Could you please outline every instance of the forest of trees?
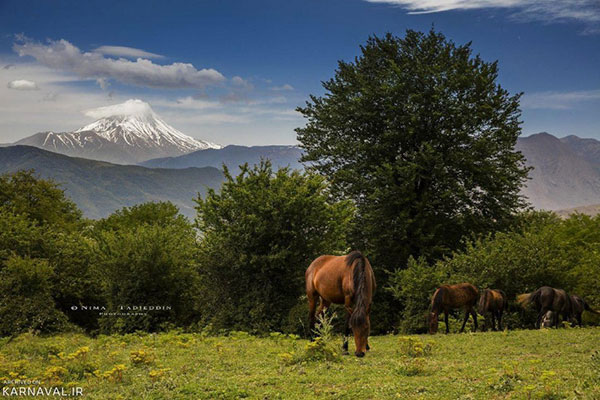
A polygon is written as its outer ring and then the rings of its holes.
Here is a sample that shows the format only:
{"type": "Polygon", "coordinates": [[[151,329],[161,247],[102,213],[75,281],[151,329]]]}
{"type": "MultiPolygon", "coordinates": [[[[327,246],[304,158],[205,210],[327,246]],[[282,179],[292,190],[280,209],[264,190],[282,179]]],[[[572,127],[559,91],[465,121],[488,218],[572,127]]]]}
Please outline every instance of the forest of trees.
{"type": "MultiPolygon", "coordinates": [[[[379,284],[371,319],[374,332],[423,331],[429,299],[437,284],[469,281],[482,288],[502,288],[510,298],[543,285],[558,286],[584,297],[591,305],[600,306],[600,217],[574,216],[563,221],[551,213],[528,211],[519,191],[528,174],[521,154],[513,149],[520,132],[519,94],[511,95],[497,83],[497,65],[472,54],[469,43],[459,47],[439,33],[408,31],[403,38],[388,35],[369,39],[354,62],[340,62],[333,79],[323,83],[325,95],[312,97],[299,111],[307,118],[306,126],[297,130],[307,167],[306,171],[274,170],[267,160],[255,166],[242,166],[240,174],[233,177],[226,169],[223,187],[196,200],[196,220],[188,221],[171,203],[146,203],[122,209],[101,220],[86,220],[55,182],[38,179],[32,170],[0,176],[0,336],[31,330],[41,332],[81,329],[93,334],[167,330],[175,327],[190,330],[242,330],[256,333],[275,331],[305,333],[304,270],[319,254],[343,254],[358,248],[371,260],[379,284]],[[121,307],[158,306],[163,308],[135,315],[118,315],[121,307]],[[89,306],[101,308],[105,314],[83,308],[89,306]]],[[[524,312],[511,310],[507,319],[509,327],[529,326],[524,312]]]]}

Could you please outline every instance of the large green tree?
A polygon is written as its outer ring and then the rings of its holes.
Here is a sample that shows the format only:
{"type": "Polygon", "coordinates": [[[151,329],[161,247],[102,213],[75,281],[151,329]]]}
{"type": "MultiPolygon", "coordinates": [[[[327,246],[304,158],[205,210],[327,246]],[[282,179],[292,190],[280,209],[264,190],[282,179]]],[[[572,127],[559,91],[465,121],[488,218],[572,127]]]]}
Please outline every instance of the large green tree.
{"type": "Polygon", "coordinates": [[[353,62],[340,61],[333,79],[323,82],[324,96],[311,96],[305,107],[297,108],[307,120],[306,126],[297,129],[298,139],[305,152],[303,159],[330,181],[336,196],[355,200],[358,209],[355,242],[373,258],[374,268],[391,269],[404,266],[409,256],[436,259],[461,245],[461,237],[507,227],[515,211],[524,206],[519,190],[527,175],[522,155],[513,149],[520,132],[519,94],[511,95],[497,83],[498,71],[497,62],[486,62],[472,52],[470,44],[457,45],[435,31],[424,33],[409,30],[403,38],[388,34],[382,37],[371,37],[353,62]]]}
{"type": "Polygon", "coordinates": [[[22,170],[11,174],[0,175],[0,207],[11,211],[15,214],[23,214],[40,226],[49,225],[56,229],[71,229],[81,222],[81,212],[71,200],[65,196],[64,192],[57,183],[51,180],[39,179],[32,170],[27,171],[22,170]]]}
{"type": "Polygon", "coordinates": [[[313,259],[324,253],[338,253],[346,250],[346,234],[353,207],[346,201],[331,203],[327,185],[323,178],[315,174],[308,174],[282,169],[274,172],[269,161],[250,168],[246,165],[242,166],[240,175],[233,178],[225,167],[225,181],[219,193],[210,190],[204,199],[197,198],[197,226],[201,235],[200,252],[200,271],[203,283],[202,298],[205,321],[213,323],[214,327],[259,332],[284,329],[291,311],[298,302],[304,287],[304,272],[313,259]]]}

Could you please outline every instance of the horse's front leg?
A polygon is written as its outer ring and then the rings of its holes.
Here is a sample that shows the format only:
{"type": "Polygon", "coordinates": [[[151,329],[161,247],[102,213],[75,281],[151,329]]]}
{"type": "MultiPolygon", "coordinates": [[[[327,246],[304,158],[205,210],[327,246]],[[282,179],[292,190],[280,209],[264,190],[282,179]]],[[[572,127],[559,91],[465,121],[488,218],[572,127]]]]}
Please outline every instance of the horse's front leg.
{"type": "Polygon", "coordinates": [[[370,334],[370,317],[371,316],[367,315],[367,337],[366,350],[369,351],[370,349],[369,342],[368,342],[370,334]]]}
{"type": "Polygon", "coordinates": [[[344,331],[343,338],[343,346],[342,344],[343,354],[345,355],[349,354],[348,349],[348,340],[349,336],[352,331],[350,325],[350,319],[352,312],[351,304],[352,304],[352,296],[345,296],[345,302],[346,318],[344,331]]]}
{"type": "Polygon", "coordinates": [[[444,310],[444,319],[446,327],[446,334],[450,333],[449,332],[449,325],[448,314],[448,310],[444,310]]]}
{"type": "Polygon", "coordinates": [[[308,295],[309,316],[308,320],[309,324],[309,337],[311,341],[314,339],[314,329],[315,325],[316,299],[312,296],[308,295]]]}
{"type": "Polygon", "coordinates": [[[495,312],[492,312],[491,315],[492,327],[492,331],[496,331],[496,319],[495,312]]]}

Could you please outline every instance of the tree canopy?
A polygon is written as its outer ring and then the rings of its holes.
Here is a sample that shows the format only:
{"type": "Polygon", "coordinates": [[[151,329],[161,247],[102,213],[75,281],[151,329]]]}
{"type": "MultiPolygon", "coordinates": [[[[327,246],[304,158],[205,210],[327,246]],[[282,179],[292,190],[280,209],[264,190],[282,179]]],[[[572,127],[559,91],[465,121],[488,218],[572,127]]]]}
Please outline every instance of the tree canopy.
{"type": "Polygon", "coordinates": [[[323,82],[324,96],[312,96],[304,107],[297,108],[307,120],[306,126],[297,129],[298,139],[305,152],[303,159],[330,181],[336,197],[353,199],[357,206],[355,243],[375,258],[375,266],[389,269],[403,266],[411,255],[436,259],[459,246],[464,235],[478,234],[507,227],[515,211],[526,205],[518,192],[527,175],[522,155],[513,149],[520,132],[519,94],[511,95],[497,83],[498,62],[486,62],[472,52],[470,44],[457,45],[435,31],[424,33],[409,30],[403,38],[388,35],[370,38],[353,62],[340,61],[333,78],[323,82]]]}

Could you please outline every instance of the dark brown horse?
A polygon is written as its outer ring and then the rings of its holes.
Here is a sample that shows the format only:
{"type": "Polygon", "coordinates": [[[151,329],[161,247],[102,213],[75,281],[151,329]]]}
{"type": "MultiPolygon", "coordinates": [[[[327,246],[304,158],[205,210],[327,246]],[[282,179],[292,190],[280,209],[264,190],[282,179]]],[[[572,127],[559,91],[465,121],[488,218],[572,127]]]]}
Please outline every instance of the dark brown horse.
{"type": "Polygon", "coordinates": [[[465,317],[460,332],[463,332],[470,314],[473,318],[474,322],[474,330],[477,330],[477,316],[473,307],[476,304],[478,296],[478,289],[470,283],[461,283],[453,285],[441,285],[435,292],[431,301],[431,311],[429,315],[429,334],[435,334],[438,329],[439,314],[444,311],[444,318],[446,326],[446,333],[449,333],[448,313],[453,309],[463,308],[465,311],[465,317]]]}
{"type": "Polygon", "coordinates": [[[572,305],[570,297],[563,289],[556,289],[546,286],[544,286],[533,292],[517,296],[517,300],[519,304],[524,307],[531,303],[533,304],[538,314],[535,327],[539,328],[543,317],[549,310],[557,314],[553,316],[555,328],[559,326],[560,315],[564,321],[568,321],[570,318],[572,305]]]}
{"type": "Polygon", "coordinates": [[[588,311],[595,314],[600,315],[600,312],[595,310],[591,308],[585,300],[580,297],[576,295],[570,295],[571,305],[571,310],[572,326],[576,326],[577,323],[581,328],[582,324],[582,317],[583,311],[588,311]]]}
{"type": "Polygon", "coordinates": [[[482,293],[479,299],[478,309],[478,313],[486,317],[486,322],[482,328],[482,330],[486,330],[487,320],[487,313],[491,314],[491,318],[492,330],[496,330],[495,323],[496,318],[498,322],[498,329],[502,331],[502,316],[507,307],[507,299],[506,295],[502,290],[494,289],[485,289],[482,293]]]}
{"type": "Polygon", "coordinates": [[[344,336],[343,348],[347,353],[348,347],[348,335],[352,329],[356,346],[355,355],[362,358],[365,354],[365,350],[369,350],[368,339],[370,331],[370,320],[369,316],[372,299],[376,286],[374,274],[369,261],[357,250],[345,256],[322,255],[312,262],[305,273],[306,283],[306,290],[309,308],[309,330],[312,338],[315,322],[316,303],[320,298],[320,303],[317,315],[321,314],[331,303],[338,304],[344,304],[347,314],[344,336]]]}

